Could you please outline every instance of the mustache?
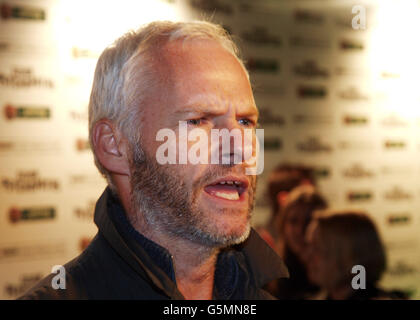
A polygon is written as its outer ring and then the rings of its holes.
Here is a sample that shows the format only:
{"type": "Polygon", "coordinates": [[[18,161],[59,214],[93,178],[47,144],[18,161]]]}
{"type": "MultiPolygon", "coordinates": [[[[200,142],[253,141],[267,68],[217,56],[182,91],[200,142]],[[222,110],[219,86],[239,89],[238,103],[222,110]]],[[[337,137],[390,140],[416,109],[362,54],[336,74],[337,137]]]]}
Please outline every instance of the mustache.
{"type": "Polygon", "coordinates": [[[245,175],[245,169],[243,168],[233,169],[225,166],[215,165],[209,167],[209,168],[200,178],[193,182],[193,189],[196,190],[200,187],[208,185],[209,182],[228,175],[240,175],[246,177],[249,183],[248,186],[248,191],[255,190],[256,184],[257,176],[245,175]]]}
{"type": "MultiPolygon", "coordinates": [[[[133,150],[131,161],[131,166],[137,174],[132,175],[135,177],[133,182],[140,179],[143,180],[143,186],[152,184],[153,186],[158,185],[154,182],[161,177],[156,177],[156,174],[161,168],[168,175],[173,175],[174,168],[172,164],[169,171],[165,170],[153,157],[151,157],[139,147],[133,150]]],[[[213,164],[208,166],[208,167],[204,174],[192,183],[192,193],[199,190],[199,188],[208,185],[209,182],[225,176],[233,174],[242,176],[248,178],[248,193],[255,193],[256,184],[258,177],[254,175],[246,175],[244,166],[238,165],[229,165],[213,164]]],[[[173,190],[178,190],[185,187],[185,181],[168,181],[168,185],[172,182],[172,186],[173,190]]],[[[188,192],[185,189],[184,192],[188,192]]]]}

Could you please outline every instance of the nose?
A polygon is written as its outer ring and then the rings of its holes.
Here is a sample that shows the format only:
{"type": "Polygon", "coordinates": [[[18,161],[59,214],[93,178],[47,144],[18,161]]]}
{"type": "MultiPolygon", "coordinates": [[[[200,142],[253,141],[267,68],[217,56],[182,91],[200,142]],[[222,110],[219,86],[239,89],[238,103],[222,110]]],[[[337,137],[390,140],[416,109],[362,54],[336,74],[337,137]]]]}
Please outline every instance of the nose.
{"type": "Polygon", "coordinates": [[[253,156],[253,146],[254,136],[253,129],[247,129],[240,125],[236,117],[227,119],[226,119],[216,128],[219,134],[218,136],[212,133],[212,146],[214,142],[219,145],[216,146],[218,152],[221,156],[219,164],[230,166],[232,166],[246,162],[249,158],[253,156]]]}

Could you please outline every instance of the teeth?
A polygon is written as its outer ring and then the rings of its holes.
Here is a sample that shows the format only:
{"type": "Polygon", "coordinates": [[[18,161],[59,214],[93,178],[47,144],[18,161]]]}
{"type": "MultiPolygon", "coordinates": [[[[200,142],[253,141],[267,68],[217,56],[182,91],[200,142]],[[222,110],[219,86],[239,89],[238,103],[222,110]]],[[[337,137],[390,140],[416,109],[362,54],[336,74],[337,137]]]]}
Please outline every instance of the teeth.
{"type": "Polygon", "coordinates": [[[221,198],[227,199],[230,200],[238,200],[239,198],[239,196],[237,192],[231,193],[216,192],[215,195],[221,198]]]}
{"type": "Polygon", "coordinates": [[[233,185],[240,186],[242,183],[238,181],[222,181],[218,183],[222,185],[228,184],[229,185],[233,185]]]}

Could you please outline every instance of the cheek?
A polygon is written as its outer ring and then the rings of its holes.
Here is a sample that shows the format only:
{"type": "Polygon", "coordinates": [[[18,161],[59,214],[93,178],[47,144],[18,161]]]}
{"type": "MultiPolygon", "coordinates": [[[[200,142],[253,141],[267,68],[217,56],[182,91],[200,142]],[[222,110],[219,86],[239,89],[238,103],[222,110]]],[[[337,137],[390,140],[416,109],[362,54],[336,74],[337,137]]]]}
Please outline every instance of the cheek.
{"type": "Polygon", "coordinates": [[[298,237],[299,239],[301,233],[301,229],[299,225],[297,224],[292,224],[294,225],[290,225],[290,235],[297,240],[298,240],[298,237]]]}
{"type": "Polygon", "coordinates": [[[284,236],[287,238],[285,239],[290,239],[292,237],[293,229],[291,226],[292,225],[287,224],[284,228],[283,231],[284,229],[284,236]]]}

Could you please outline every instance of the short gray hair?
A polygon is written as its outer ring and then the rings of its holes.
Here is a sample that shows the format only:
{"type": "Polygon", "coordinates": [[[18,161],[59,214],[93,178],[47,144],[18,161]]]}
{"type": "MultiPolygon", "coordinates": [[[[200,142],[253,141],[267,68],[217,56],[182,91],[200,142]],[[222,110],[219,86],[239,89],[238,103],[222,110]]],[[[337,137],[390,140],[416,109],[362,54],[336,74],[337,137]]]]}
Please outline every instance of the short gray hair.
{"type": "MultiPolygon", "coordinates": [[[[239,50],[227,32],[219,25],[204,21],[184,22],[156,21],[143,26],[136,31],[130,31],[115,41],[112,45],[105,49],[99,58],[95,71],[92,89],[89,104],[89,138],[91,146],[93,146],[93,130],[95,123],[102,119],[108,119],[114,123],[117,129],[125,135],[133,147],[140,145],[140,134],[142,110],[140,106],[144,104],[148,95],[159,84],[160,78],[154,64],[153,57],[164,44],[177,40],[214,40],[234,56],[243,67],[249,79],[249,75],[239,55],[239,50]]],[[[104,176],[112,188],[111,176],[98,160],[94,150],[94,163],[104,176]]]]}

